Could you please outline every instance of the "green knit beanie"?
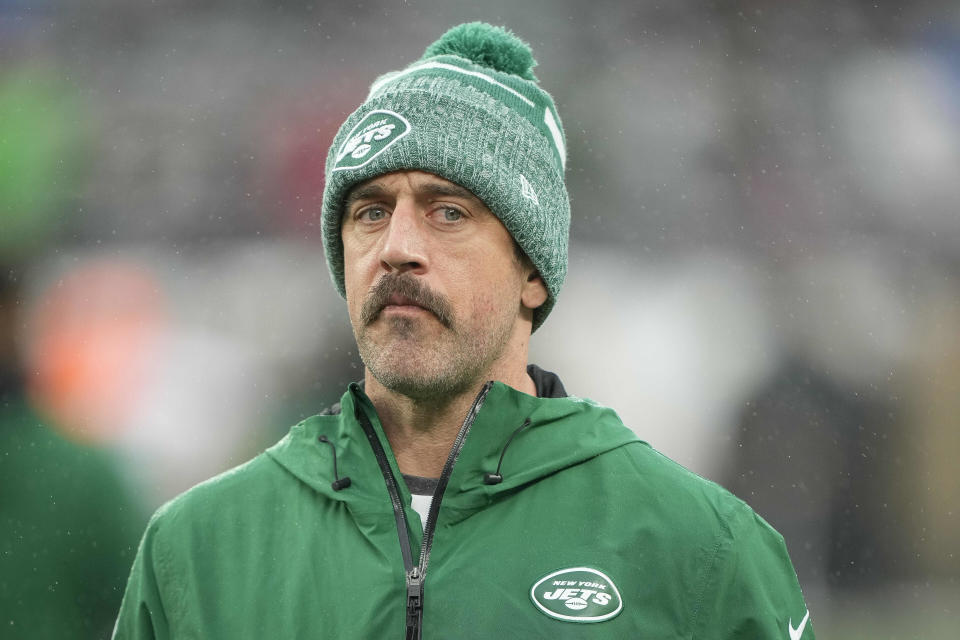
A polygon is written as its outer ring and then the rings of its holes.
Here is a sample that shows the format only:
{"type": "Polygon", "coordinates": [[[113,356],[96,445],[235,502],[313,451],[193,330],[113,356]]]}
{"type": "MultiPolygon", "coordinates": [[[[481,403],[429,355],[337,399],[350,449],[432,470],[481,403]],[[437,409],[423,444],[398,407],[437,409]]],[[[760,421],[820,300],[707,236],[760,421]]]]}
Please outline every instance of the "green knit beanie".
{"type": "Polygon", "coordinates": [[[328,266],[337,291],[345,297],[341,220],[345,196],[354,185],[385,173],[401,170],[424,170],[471,190],[502,222],[542,276],[548,291],[548,300],[534,312],[533,329],[537,329],[552,309],[566,274],[570,209],[564,178],[566,147],[562,128],[552,98],[540,88],[531,69],[536,65],[529,46],[505,29],[478,22],[456,26],[427,48],[423,57],[405,69],[383,75],[374,82],[366,100],[339,129],[327,157],[322,212],[322,228],[328,266]]]}

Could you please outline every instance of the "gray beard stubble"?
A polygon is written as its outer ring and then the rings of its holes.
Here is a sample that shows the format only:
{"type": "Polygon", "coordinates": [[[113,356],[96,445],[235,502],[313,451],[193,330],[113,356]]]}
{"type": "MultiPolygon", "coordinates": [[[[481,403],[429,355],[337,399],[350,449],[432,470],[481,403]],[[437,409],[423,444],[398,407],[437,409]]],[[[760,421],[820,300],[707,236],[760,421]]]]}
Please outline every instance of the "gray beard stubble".
{"type": "MultiPolygon", "coordinates": [[[[365,366],[380,384],[396,393],[419,400],[433,400],[452,397],[468,390],[489,364],[491,343],[499,343],[495,349],[497,357],[502,352],[508,332],[498,332],[487,345],[486,334],[477,336],[465,335],[454,319],[450,303],[445,297],[430,290],[414,276],[406,274],[390,274],[384,276],[373,285],[361,309],[359,325],[355,329],[359,354],[365,366]],[[445,340],[432,345],[424,345],[408,357],[420,360],[413,368],[406,363],[389,362],[391,358],[400,357],[399,353],[387,353],[369,338],[366,329],[378,318],[387,300],[395,293],[406,297],[433,313],[447,330],[452,341],[445,340]]],[[[389,317],[390,322],[398,340],[414,339],[419,320],[405,317],[389,317]]]]}

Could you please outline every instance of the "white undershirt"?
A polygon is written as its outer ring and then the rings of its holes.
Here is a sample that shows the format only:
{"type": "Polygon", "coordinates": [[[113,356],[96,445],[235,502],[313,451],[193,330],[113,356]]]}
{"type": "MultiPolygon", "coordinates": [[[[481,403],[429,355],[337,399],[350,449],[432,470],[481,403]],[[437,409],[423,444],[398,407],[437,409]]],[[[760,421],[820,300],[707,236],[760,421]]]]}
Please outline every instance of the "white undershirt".
{"type": "Polygon", "coordinates": [[[403,474],[403,478],[411,494],[411,507],[420,515],[421,527],[425,526],[428,519],[429,510],[432,502],[432,498],[436,490],[439,480],[434,478],[430,478],[403,474]]]}
{"type": "Polygon", "coordinates": [[[421,522],[421,527],[425,526],[427,520],[432,499],[432,495],[422,495],[412,494],[411,499],[411,507],[419,514],[421,522]]]}

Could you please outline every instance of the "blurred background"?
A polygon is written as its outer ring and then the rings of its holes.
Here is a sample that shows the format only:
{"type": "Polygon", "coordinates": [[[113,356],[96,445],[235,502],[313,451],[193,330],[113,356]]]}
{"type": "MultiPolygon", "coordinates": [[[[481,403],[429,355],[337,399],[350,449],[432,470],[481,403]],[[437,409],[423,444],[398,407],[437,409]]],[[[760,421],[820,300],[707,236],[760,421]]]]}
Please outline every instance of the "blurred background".
{"type": "Polygon", "coordinates": [[[454,23],[479,19],[508,26],[533,46],[542,85],[553,94],[567,132],[573,217],[569,276],[555,312],[533,339],[532,361],[560,374],[569,392],[612,405],[645,441],[745,499],[785,535],[820,638],[955,638],[960,609],[960,428],[960,8],[941,1],[674,2],[443,2],[93,1],[88,2],[0,0],[0,637],[107,638],[137,542],[150,511],[189,486],[251,457],[284,435],[289,425],[326,407],[361,373],[343,303],[330,285],[320,244],[319,215],[325,153],[337,128],[378,74],[405,66],[454,23]]]}

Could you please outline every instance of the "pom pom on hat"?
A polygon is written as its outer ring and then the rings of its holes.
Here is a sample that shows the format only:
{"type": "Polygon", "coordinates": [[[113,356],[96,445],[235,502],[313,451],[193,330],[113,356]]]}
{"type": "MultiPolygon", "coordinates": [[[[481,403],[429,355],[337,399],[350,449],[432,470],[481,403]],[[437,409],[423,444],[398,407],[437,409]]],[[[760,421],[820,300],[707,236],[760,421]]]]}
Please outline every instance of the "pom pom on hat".
{"type": "Polygon", "coordinates": [[[536,82],[537,80],[532,70],[537,64],[528,45],[507,29],[480,22],[470,22],[453,27],[426,49],[423,58],[427,58],[442,55],[455,55],[469,60],[479,65],[536,82]]]}

